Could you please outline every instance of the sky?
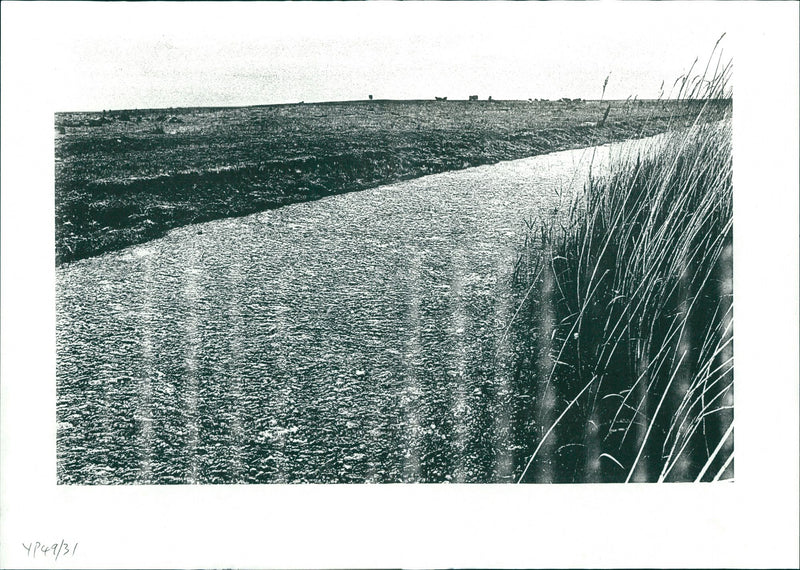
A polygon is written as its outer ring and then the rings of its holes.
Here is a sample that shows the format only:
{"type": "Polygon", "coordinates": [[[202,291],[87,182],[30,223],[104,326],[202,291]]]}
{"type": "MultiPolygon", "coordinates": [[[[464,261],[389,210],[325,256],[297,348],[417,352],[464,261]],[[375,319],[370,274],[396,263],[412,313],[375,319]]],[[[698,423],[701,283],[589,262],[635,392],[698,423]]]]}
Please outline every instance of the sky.
{"type": "Polygon", "coordinates": [[[376,99],[429,99],[439,95],[462,100],[473,94],[497,99],[560,98],[600,98],[605,78],[610,75],[605,98],[657,97],[663,81],[666,92],[697,57],[705,62],[718,38],[726,31],[725,11],[713,4],[655,3],[582,2],[568,3],[523,2],[193,3],[65,3],[45,4],[34,33],[46,34],[48,44],[55,46],[50,59],[57,87],[53,94],[56,108],[65,111],[182,106],[223,106],[364,99],[371,93],[376,99]]]}

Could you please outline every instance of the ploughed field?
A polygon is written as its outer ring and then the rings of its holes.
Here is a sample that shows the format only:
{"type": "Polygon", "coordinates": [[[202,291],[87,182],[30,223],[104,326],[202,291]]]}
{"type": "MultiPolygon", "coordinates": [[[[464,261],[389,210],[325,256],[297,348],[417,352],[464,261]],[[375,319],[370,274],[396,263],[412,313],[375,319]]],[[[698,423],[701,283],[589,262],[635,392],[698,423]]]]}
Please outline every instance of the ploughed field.
{"type": "Polygon", "coordinates": [[[519,478],[541,427],[533,424],[537,395],[515,377],[515,327],[509,327],[517,306],[510,281],[526,230],[524,220],[545,215],[566,202],[583,183],[593,159],[593,172],[601,172],[614,146],[570,151],[430,176],[254,214],[178,228],[149,243],[66,264],[57,269],[58,481],[64,483],[506,482],[519,478]]]}
{"type": "Polygon", "coordinates": [[[55,118],[56,264],[60,264],[148,241],[178,226],[251,213],[430,174],[652,134],[687,124],[697,114],[697,102],[618,101],[602,102],[440,101],[365,101],[361,102],[286,105],[238,108],[203,108],[114,111],[99,113],[58,113],[55,118]]]}

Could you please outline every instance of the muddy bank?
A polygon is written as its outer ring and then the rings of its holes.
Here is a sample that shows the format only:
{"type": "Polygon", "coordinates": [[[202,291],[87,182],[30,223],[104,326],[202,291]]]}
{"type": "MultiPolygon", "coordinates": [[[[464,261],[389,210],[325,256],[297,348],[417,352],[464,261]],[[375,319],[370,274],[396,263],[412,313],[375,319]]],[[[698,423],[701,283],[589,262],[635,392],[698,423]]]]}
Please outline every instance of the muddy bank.
{"type": "Polygon", "coordinates": [[[56,263],[60,264],[162,237],[168,229],[205,221],[242,215],[431,174],[653,134],[684,124],[698,112],[695,104],[676,102],[584,102],[579,104],[552,102],[373,102],[220,109],[141,110],[103,114],[75,113],[57,114],[55,147],[56,263]]]}

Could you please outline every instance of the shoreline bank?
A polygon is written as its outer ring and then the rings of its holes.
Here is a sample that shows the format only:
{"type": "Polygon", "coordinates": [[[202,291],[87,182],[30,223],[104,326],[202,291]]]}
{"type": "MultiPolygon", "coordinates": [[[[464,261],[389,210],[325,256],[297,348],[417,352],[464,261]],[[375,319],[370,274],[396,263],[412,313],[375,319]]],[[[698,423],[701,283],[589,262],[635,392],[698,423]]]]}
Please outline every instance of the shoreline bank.
{"type": "Polygon", "coordinates": [[[118,118],[111,115],[102,126],[65,127],[56,139],[56,265],[150,241],[177,227],[229,217],[238,217],[279,207],[444,172],[653,135],[685,124],[691,107],[644,105],[640,110],[622,109],[622,101],[602,104],[589,102],[577,107],[511,104],[464,106],[466,112],[457,116],[446,106],[434,104],[375,104],[367,114],[349,105],[213,111],[175,110],[175,115],[165,118],[153,111],[118,118]],[[598,123],[609,104],[612,110],[602,127],[598,123]]]}

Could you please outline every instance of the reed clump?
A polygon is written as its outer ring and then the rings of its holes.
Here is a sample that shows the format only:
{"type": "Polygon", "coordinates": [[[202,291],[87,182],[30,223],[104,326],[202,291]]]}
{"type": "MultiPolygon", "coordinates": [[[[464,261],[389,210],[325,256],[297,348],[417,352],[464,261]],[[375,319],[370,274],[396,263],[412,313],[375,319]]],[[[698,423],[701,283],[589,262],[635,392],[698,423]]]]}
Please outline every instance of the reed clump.
{"type": "Polygon", "coordinates": [[[592,175],[568,212],[557,213],[529,236],[516,270],[516,286],[522,300],[516,328],[523,331],[518,374],[535,387],[535,437],[518,469],[519,482],[708,481],[733,478],[732,171],[729,66],[709,80],[683,82],[699,115],[693,126],[664,135],[665,139],[619,159],[605,176],[592,175]],[[710,110],[728,118],[708,123],[700,119],[710,110]]]}

